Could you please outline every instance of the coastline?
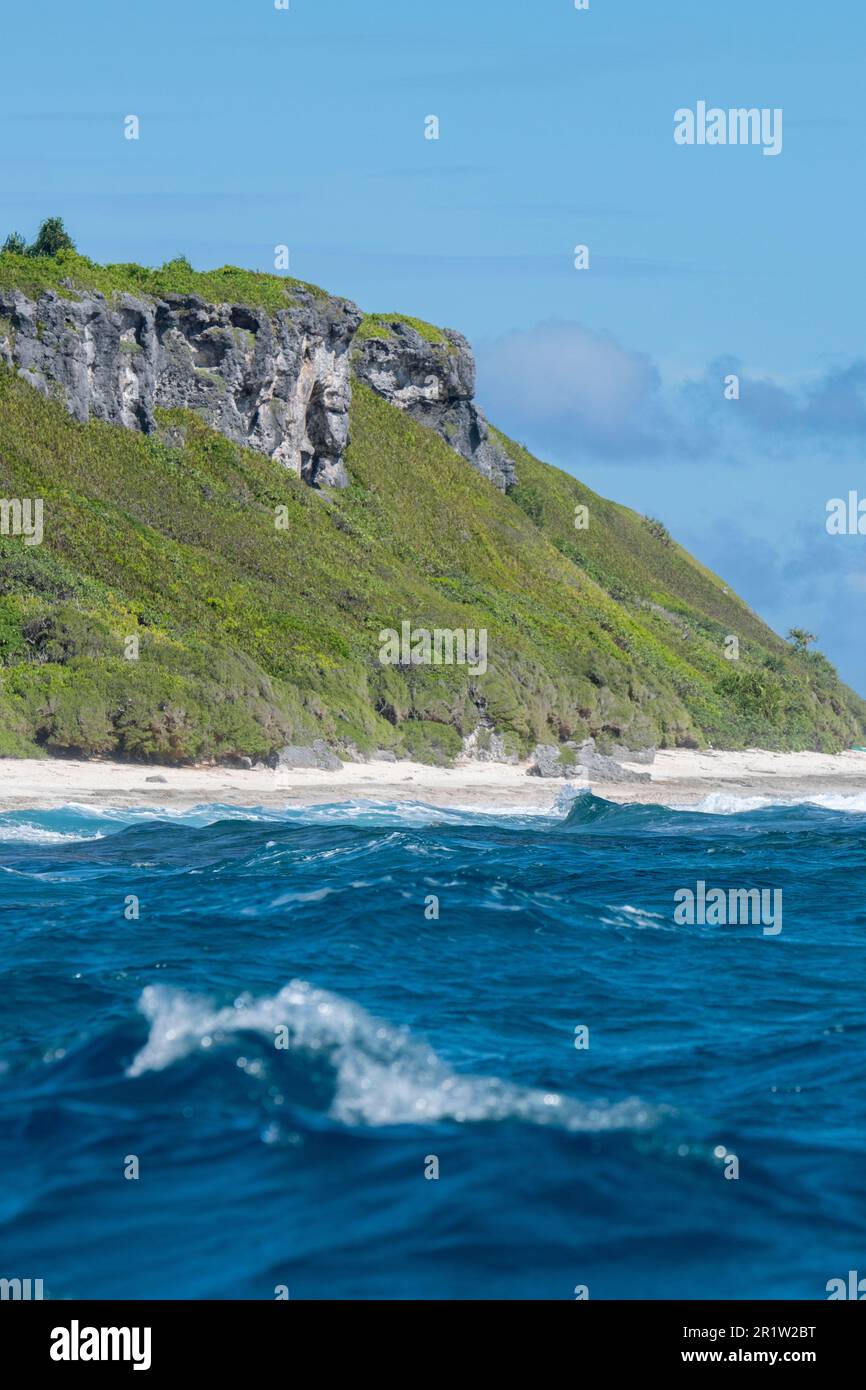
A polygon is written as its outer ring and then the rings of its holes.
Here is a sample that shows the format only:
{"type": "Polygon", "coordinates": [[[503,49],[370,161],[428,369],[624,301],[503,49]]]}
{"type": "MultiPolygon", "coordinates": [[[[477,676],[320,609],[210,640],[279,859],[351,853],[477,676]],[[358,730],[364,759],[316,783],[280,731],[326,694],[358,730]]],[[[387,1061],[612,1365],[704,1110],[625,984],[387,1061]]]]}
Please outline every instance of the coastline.
{"type": "Polygon", "coordinates": [[[733,798],[799,801],[838,796],[866,795],[866,751],[829,754],[811,752],[781,753],[753,749],[740,752],[677,750],[660,750],[653,765],[634,769],[650,773],[650,780],[620,783],[586,778],[544,779],[527,775],[527,763],[512,765],[468,760],[450,769],[409,762],[345,763],[340,770],[253,771],[211,766],[175,768],[99,760],[45,759],[0,759],[0,812],[55,809],[70,803],[105,808],[160,808],[182,810],[205,804],[276,808],[355,801],[406,802],[475,810],[552,811],[565,788],[589,787],[597,796],[621,803],[648,803],[671,807],[694,805],[717,793],[733,798]]]}

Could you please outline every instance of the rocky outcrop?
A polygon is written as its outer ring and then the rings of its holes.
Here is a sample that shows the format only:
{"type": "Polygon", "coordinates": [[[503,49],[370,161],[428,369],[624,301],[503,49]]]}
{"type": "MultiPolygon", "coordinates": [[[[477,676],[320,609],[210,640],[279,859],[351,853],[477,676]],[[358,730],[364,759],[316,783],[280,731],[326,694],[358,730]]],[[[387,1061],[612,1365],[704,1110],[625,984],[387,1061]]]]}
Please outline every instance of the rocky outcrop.
{"type": "Polygon", "coordinates": [[[315,769],[329,771],[339,771],[343,764],[322,739],[314,741],[311,746],[288,745],[271,756],[267,764],[275,770],[280,771],[303,769],[315,769]]]}
{"type": "Polygon", "coordinates": [[[631,782],[652,780],[650,774],[621,766],[616,760],[611,757],[594,752],[589,752],[581,757],[581,762],[588,778],[593,781],[631,782]]]}
{"type": "Polygon", "coordinates": [[[364,315],[351,302],[293,285],[291,307],[272,313],[237,304],[210,304],[195,295],[142,296],[75,289],[71,286],[61,291],[47,290],[37,298],[0,287],[0,358],[43,394],[58,396],[77,420],[97,419],[147,432],[154,431],[157,407],[194,409],[215,429],[237,443],[272,457],[313,486],[345,486],[348,480],[343,459],[349,434],[352,371],[382,396],[434,431],[502,491],[516,482],[513,461],[491,438],[486,419],[474,403],[475,365],[468,343],[458,332],[431,330],[428,338],[400,318],[376,319],[375,336],[356,334],[364,315]]]}
{"type": "Polygon", "coordinates": [[[481,724],[477,726],[471,733],[463,738],[462,756],[476,761],[516,764],[520,761],[519,744],[513,735],[496,731],[493,727],[481,724]]]}
{"type": "Polygon", "coordinates": [[[91,417],[152,432],[156,407],[182,407],[198,411],[212,427],[238,443],[274,458],[314,486],[341,486],[348,482],[342,458],[348,441],[350,399],[349,346],[363,315],[349,302],[297,289],[291,307],[272,314],[238,305],[211,305],[194,296],[170,295],[160,299],[121,294],[109,299],[96,291],[48,291],[33,300],[18,291],[0,290],[0,358],[45,395],[58,394],[74,417],[84,422],[91,417]]]}
{"type": "Polygon", "coordinates": [[[534,760],[528,770],[528,774],[544,778],[569,778],[584,774],[590,781],[630,782],[651,780],[651,775],[621,766],[614,758],[598,753],[593,738],[578,744],[570,742],[562,747],[540,744],[536,745],[533,756],[534,760]]]}
{"type": "Polygon", "coordinates": [[[557,778],[574,776],[578,770],[575,761],[567,762],[562,759],[560,749],[554,745],[536,744],[533,753],[533,761],[528,770],[529,775],[545,778],[557,778]]]}
{"type": "Polygon", "coordinates": [[[358,339],[353,355],[353,368],[357,378],[422,424],[435,430],[445,441],[497,487],[504,491],[516,482],[514,462],[491,438],[486,418],[473,401],[475,389],[475,363],[468,341],[454,330],[443,330],[435,342],[400,317],[377,316],[374,327],[358,339]]]}
{"type": "Polygon", "coordinates": [[[655,760],[657,750],[655,746],[649,746],[637,749],[630,749],[620,744],[613,744],[610,749],[610,756],[617,761],[645,765],[652,764],[655,760]]]}

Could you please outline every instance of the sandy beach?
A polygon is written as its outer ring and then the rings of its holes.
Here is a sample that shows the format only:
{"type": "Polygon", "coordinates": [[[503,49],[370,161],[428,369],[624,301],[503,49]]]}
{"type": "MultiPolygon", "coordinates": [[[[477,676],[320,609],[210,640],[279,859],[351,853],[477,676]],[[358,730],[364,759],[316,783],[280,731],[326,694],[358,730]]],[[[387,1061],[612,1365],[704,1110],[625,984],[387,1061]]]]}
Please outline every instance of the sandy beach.
{"type": "Polygon", "coordinates": [[[840,754],[669,750],[659,752],[649,770],[651,781],[620,782],[544,779],[527,775],[527,766],[467,761],[447,770],[410,762],[345,763],[340,771],[251,771],[217,767],[165,768],[97,760],[43,759],[0,759],[0,811],[53,808],[72,803],[108,807],[164,807],[180,809],[206,803],[274,807],[359,800],[420,802],[440,806],[550,810],[566,787],[590,786],[596,794],[615,801],[689,806],[713,796],[797,800],[866,794],[866,753],[848,751],[840,754]]]}

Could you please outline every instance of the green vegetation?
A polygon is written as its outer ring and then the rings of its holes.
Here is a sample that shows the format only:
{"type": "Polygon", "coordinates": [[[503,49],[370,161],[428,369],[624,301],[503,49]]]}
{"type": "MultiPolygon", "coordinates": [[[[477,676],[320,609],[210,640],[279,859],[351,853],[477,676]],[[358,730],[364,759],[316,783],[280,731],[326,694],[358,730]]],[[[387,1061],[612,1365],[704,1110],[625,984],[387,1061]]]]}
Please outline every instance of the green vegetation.
{"type": "Polygon", "coordinates": [[[424,720],[412,720],[405,723],[403,742],[407,754],[414,760],[431,765],[448,766],[461,751],[462,741],[459,733],[453,725],[424,720]]]}
{"type": "Polygon", "coordinates": [[[668,530],[661,521],[653,517],[644,517],[644,523],[651,535],[662,544],[669,547],[672,543],[672,539],[668,530]]]}
{"type": "Polygon", "coordinates": [[[811,643],[815,642],[817,639],[816,635],[805,630],[797,627],[789,629],[787,636],[797,652],[806,652],[811,643]]]}
{"type": "Polygon", "coordinates": [[[40,257],[52,257],[66,251],[75,251],[74,243],[66,231],[62,219],[56,216],[45,220],[41,225],[33,243],[29,246],[18,232],[11,233],[3,245],[2,252],[19,256],[40,257]]]}
{"type": "Polygon", "coordinates": [[[160,297],[170,294],[196,295],[210,303],[235,303],[272,312],[291,307],[295,293],[301,288],[320,298],[326,297],[322,289],[288,277],[249,271],[232,266],[206,271],[196,271],[185,257],[179,257],[155,269],[129,263],[101,266],[78,254],[71,245],[53,255],[45,255],[23,246],[23,239],[9,237],[0,255],[0,287],[18,289],[31,296],[66,286],[79,291],[99,291],[108,296],[123,293],[160,297]]]}
{"type": "Polygon", "coordinates": [[[537,461],[521,446],[492,431],[516,461],[519,484],[509,495],[559,550],[616,601],[621,627],[630,619],[634,625],[629,635],[621,631],[615,639],[645,675],[672,682],[679,699],[689,712],[691,728],[665,726],[661,742],[711,743],[719,747],[818,748],[827,750],[849,747],[866,717],[866,704],[842,683],[824,655],[805,650],[813,635],[792,630],[793,648],[770,629],[720,579],[681,548],[662,525],[599,496],[572,477],[537,461]],[[739,638],[739,660],[725,659],[726,637],[739,638]],[[587,507],[590,521],[586,529],[575,529],[576,507],[587,507]]]}
{"type": "Polygon", "coordinates": [[[404,323],[415,330],[424,339],[431,344],[445,348],[450,352],[457,351],[442,329],[419,319],[400,314],[369,314],[364,317],[355,336],[356,342],[375,338],[387,340],[393,336],[392,324],[396,322],[404,323]]]}
{"type": "MultiPolygon", "coordinates": [[[[605,743],[837,749],[865,739],[866,707],[797,629],[789,644],[659,528],[499,437],[516,462],[519,484],[507,497],[495,490],[438,437],[360,384],[354,385],[347,489],[323,497],[266,457],[239,448],[186,411],[164,412],[152,437],[94,421],[82,426],[4,367],[0,372],[0,496],[44,499],[44,542],[28,548],[21,537],[0,536],[0,755],[70,752],[172,762],[266,754],[285,743],[324,737],[337,746],[387,747],[435,763],[449,762],[480,720],[506,735],[508,751],[592,736],[605,743]],[[465,666],[381,666],[379,633],[406,620],[414,627],[488,630],[488,670],[473,676],[465,666]],[[739,638],[739,660],[724,656],[729,635],[739,638]],[[574,526],[579,507],[588,507],[588,528],[574,526]],[[281,507],[288,509],[288,528],[274,525],[281,507]]],[[[267,281],[285,295],[288,282],[227,269],[199,277],[183,262],[172,268],[92,267],[98,288],[192,285],[209,299],[252,299],[238,289],[267,281]]],[[[90,263],[66,250],[55,257],[0,255],[0,275],[58,272],[90,263]]]]}

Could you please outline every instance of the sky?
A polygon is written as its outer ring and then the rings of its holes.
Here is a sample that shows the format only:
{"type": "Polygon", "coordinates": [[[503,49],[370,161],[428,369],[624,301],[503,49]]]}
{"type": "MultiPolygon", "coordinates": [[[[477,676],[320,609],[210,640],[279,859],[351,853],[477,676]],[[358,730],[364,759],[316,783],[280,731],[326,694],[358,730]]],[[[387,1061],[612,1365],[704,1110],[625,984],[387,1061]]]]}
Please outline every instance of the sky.
{"type": "Polygon", "coordinates": [[[853,0],[592,0],[584,10],[565,0],[290,0],[287,11],[266,0],[41,1],[3,13],[4,81],[0,98],[0,238],[14,228],[31,237],[44,216],[61,215],[82,252],[97,260],[160,263],[183,253],[200,269],[229,263],[273,271],[275,245],[289,246],[291,273],[378,311],[400,311],[461,330],[477,351],[479,402],[499,427],[601,493],[663,520],[675,537],[729,582],[777,631],[806,626],[848,682],[866,694],[866,651],[858,618],[866,592],[866,536],[827,534],[827,502],[866,489],[863,53],[866,49],[866,5],[853,0]],[[782,151],[769,157],[759,145],[680,145],[674,139],[675,111],[706,105],[782,110],[782,151]],[[139,117],[140,139],[124,138],[129,115],[139,117]],[[588,247],[588,269],[574,268],[577,245],[588,247]],[[739,377],[739,398],[726,399],[725,379],[739,377]],[[438,140],[424,138],[431,115],[438,119],[438,140]]]}

